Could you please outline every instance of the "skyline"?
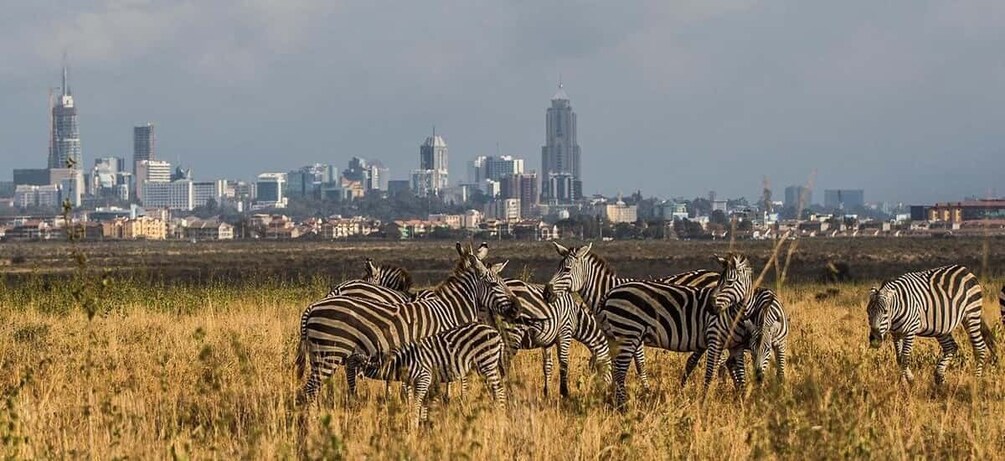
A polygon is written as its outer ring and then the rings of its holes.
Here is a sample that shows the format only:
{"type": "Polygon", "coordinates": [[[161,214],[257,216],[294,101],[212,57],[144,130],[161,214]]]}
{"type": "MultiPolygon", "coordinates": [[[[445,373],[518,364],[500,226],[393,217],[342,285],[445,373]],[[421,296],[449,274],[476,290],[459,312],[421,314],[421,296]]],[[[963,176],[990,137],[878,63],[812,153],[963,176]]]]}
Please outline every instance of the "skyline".
{"type": "Polygon", "coordinates": [[[509,154],[532,161],[546,141],[543,120],[560,72],[579,119],[579,143],[583,148],[585,194],[642,191],[647,195],[699,197],[714,189],[722,196],[756,198],[766,175],[777,200],[786,185],[804,184],[815,169],[814,190],[864,188],[870,201],[934,202],[1004,193],[993,167],[1005,149],[1005,67],[994,51],[1005,44],[1005,8],[995,3],[917,7],[866,4],[860,9],[798,5],[656,5],[563,7],[559,4],[482,7],[459,4],[428,10],[407,5],[376,32],[370,29],[379,16],[374,6],[313,4],[187,7],[163,3],[106,2],[88,7],[17,5],[0,22],[0,52],[16,64],[0,71],[0,94],[7,103],[0,115],[0,170],[43,167],[47,150],[46,95],[57,80],[61,50],[68,50],[86,166],[105,156],[131,157],[132,127],[151,121],[158,127],[158,158],[191,166],[198,177],[251,177],[260,171],[281,171],[316,162],[344,165],[352,156],[383,160],[396,180],[418,167],[416,148],[435,125],[450,147],[450,171],[462,173],[466,161],[480,155],[509,154]],[[429,27],[428,15],[445,16],[446,28],[429,27]],[[248,43],[210,39],[243,32],[248,43]],[[60,33],[39,37],[39,21],[56,28],[60,33]],[[563,25],[544,20],[560,13],[571,15],[563,25]],[[393,23],[407,19],[412,29],[397,31],[393,23]],[[183,24],[194,15],[206,16],[190,27],[183,24]]]}

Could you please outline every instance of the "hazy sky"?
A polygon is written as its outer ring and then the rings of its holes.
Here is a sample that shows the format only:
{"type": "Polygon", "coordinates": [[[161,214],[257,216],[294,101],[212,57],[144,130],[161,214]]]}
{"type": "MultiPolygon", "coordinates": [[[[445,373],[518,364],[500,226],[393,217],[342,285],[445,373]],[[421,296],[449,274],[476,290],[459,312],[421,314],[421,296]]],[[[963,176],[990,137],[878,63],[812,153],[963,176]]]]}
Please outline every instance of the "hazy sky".
{"type": "Polygon", "coordinates": [[[334,2],[330,0],[173,1],[109,0],[96,2],[7,0],[0,16],[0,177],[9,179],[13,167],[44,167],[47,153],[46,93],[59,83],[61,55],[70,53],[71,85],[79,108],[83,151],[88,166],[99,156],[131,156],[131,126],[152,120],[157,126],[159,157],[191,166],[197,178],[248,177],[265,170],[285,171],[316,161],[344,166],[352,155],[384,160],[396,180],[418,165],[418,145],[433,127],[448,141],[453,181],[464,178],[464,162],[476,155],[513,154],[526,158],[528,168],[539,169],[546,108],[561,73],[577,116],[586,192],[696,196],[715,188],[721,195],[757,197],[766,175],[780,199],[784,185],[806,183],[814,170],[815,201],[822,201],[824,188],[865,188],[866,199],[917,202],[1005,193],[1005,3],[999,0],[926,2],[708,1],[582,2],[542,1],[496,2],[334,2]]]}

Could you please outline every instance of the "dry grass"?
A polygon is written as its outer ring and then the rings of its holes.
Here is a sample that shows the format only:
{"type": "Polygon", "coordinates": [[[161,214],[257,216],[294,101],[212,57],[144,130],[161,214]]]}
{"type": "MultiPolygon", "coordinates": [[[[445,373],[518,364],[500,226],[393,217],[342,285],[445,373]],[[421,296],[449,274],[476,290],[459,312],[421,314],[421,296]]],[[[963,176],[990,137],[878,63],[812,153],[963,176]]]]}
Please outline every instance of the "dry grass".
{"type": "MultiPolygon", "coordinates": [[[[782,292],[791,320],[789,380],[779,387],[770,372],[766,386],[750,386],[743,397],[719,381],[703,408],[699,402],[699,371],[683,391],[677,385],[685,355],[650,350],[649,369],[654,391],[642,395],[633,372],[629,377],[630,404],[626,415],[611,412],[605,392],[586,375],[586,350],[574,345],[571,399],[541,396],[540,355],[536,351],[519,354],[508,380],[511,398],[506,412],[494,411],[479,380],[469,396],[455,396],[450,405],[433,405],[431,427],[409,432],[407,416],[395,391],[386,396],[383,383],[366,382],[354,406],[329,396],[306,415],[305,453],[311,458],[376,458],[575,459],[746,458],[750,457],[815,458],[998,457],[1005,444],[1005,373],[996,365],[982,381],[973,379],[973,354],[968,346],[950,371],[946,387],[936,389],[931,380],[937,348],[934,340],[920,340],[915,354],[917,383],[910,389],[900,388],[891,346],[868,350],[864,303],[866,285],[842,286],[839,294],[819,301],[814,298],[824,287],[798,284],[782,292]]],[[[176,289],[186,305],[149,305],[142,290],[107,293],[104,312],[89,322],[83,313],[53,307],[59,296],[3,296],[0,308],[0,388],[4,402],[0,420],[4,455],[16,458],[243,458],[268,459],[297,457],[299,419],[291,401],[299,383],[291,374],[297,318],[308,293],[323,290],[314,286],[262,286],[243,290],[207,289],[197,292],[176,289]]],[[[985,318],[997,325],[996,282],[986,284],[985,318]]],[[[331,386],[336,396],[345,391],[341,372],[331,386]]],[[[161,299],[173,297],[172,287],[162,287],[161,299]]]]}

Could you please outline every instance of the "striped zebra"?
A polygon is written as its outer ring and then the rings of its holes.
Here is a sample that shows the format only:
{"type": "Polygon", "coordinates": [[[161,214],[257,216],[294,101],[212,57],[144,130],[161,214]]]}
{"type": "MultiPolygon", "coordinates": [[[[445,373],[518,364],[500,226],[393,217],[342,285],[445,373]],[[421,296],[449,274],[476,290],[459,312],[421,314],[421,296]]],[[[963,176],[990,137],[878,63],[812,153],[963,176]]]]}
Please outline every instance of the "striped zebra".
{"type": "Polygon", "coordinates": [[[995,354],[995,342],[990,330],[982,317],[982,289],[975,275],[962,265],[951,265],[922,271],[907,273],[871,289],[867,308],[870,330],[869,335],[870,347],[877,348],[889,332],[891,334],[902,380],[908,383],[913,382],[913,375],[910,369],[910,357],[916,337],[935,337],[940,344],[942,353],[935,369],[935,380],[937,384],[943,383],[946,368],[958,351],[958,347],[951,334],[958,326],[962,326],[967,332],[977,360],[976,375],[981,378],[989,348],[993,358],[995,354]]]}
{"type": "MultiPolygon", "coordinates": [[[[570,344],[573,339],[589,349],[592,355],[591,362],[602,370],[604,381],[610,383],[610,355],[607,341],[591,313],[586,311],[570,294],[560,297],[553,303],[545,302],[543,285],[527,283],[518,279],[504,279],[507,285],[521,302],[525,317],[535,319],[528,323],[510,323],[503,326],[506,345],[505,364],[509,362],[517,350],[542,349],[542,369],[544,376],[544,394],[548,395],[553,369],[552,347],[557,346],[559,366],[560,394],[564,397],[568,396],[568,369],[570,344]]],[[[372,274],[379,274],[380,278],[371,278],[366,281],[400,287],[404,277],[411,278],[404,269],[393,266],[374,266],[368,270],[372,274]]],[[[483,242],[476,251],[476,256],[484,261],[488,253],[488,244],[483,242]]],[[[505,268],[506,263],[492,265],[492,270],[498,274],[505,268]]],[[[701,277],[701,274],[690,274],[689,277],[701,277]]]]}
{"type": "Polygon", "coordinates": [[[427,420],[428,408],[425,403],[427,391],[434,380],[445,382],[461,380],[472,370],[476,370],[487,382],[497,406],[501,408],[505,406],[506,392],[500,378],[504,371],[500,365],[504,348],[503,342],[498,330],[491,326],[479,323],[468,323],[398,347],[385,356],[370,357],[361,367],[365,376],[386,381],[402,381],[411,391],[409,395],[413,408],[413,425],[417,427],[421,420],[427,420]]]}
{"type": "MultiPolygon", "coordinates": [[[[559,255],[563,258],[558,271],[545,287],[545,299],[552,301],[571,292],[577,292],[595,315],[599,310],[604,296],[613,288],[623,284],[642,280],[618,276],[606,261],[591,252],[592,243],[585,246],[571,249],[563,246],[556,242],[552,242],[559,255]]],[[[695,270],[657,279],[662,283],[685,285],[697,288],[708,288],[717,285],[720,276],[718,272],[706,270],[695,270]]],[[[641,343],[633,353],[633,360],[643,388],[649,389],[648,377],[645,369],[645,352],[641,343]]],[[[687,359],[692,369],[699,363],[703,350],[697,350],[687,359]]],[[[682,383],[687,379],[685,374],[682,383]]]]}
{"type": "MultiPolygon", "coordinates": [[[[739,358],[731,363],[735,368],[730,370],[739,386],[743,379],[742,360],[744,347],[747,343],[738,326],[743,319],[749,300],[752,270],[746,257],[731,254],[725,258],[718,258],[723,267],[718,284],[710,288],[699,288],[648,281],[629,282],[614,288],[607,294],[597,318],[613,344],[612,349],[617,351],[613,360],[613,376],[617,406],[622,407],[627,399],[625,380],[628,366],[633,357],[633,352],[644,345],[680,352],[693,352],[688,364],[693,368],[702,352],[707,350],[703,396],[707,391],[720,360],[721,352],[728,348],[733,356],[739,358]]],[[[686,368],[684,380],[691,370],[686,368]]]]}
{"type": "Polygon", "coordinates": [[[775,359],[778,379],[783,381],[784,377],[786,358],[786,341],[789,328],[788,321],[781,303],[776,294],[771,289],[757,288],[752,298],[750,316],[752,320],[752,326],[749,343],[752,352],[755,376],[758,381],[762,381],[769,358],[773,352],[775,359]]]}
{"type": "Polygon", "coordinates": [[[602,371],[605,382],[610,383],[610,354],[607,340],[590,312],[585,309],[570,295],[561,296],[551,303],[545,301],[543,285],[527,283],[517,279],[507,279],[506,284],[521,301],[521,306],[526,316],[536,320],[523,324],[509,324],[506,329],[507,343],[506,363],[520,349],[542,349],[542,368],[544,376],[544,395],[548,395],[553,368],[552,356],[550,348],[556,346],[559,364],[560,396],[565,397],[569,396],[568,383],[569,353],[572,340],[579,342],[589,349],[592,355],[591,362],[602,371]]]}
{"type": "Polygon", "coordinates": [[[456,244],[460,259],[452,274],[434,290],[435,297],[396,305],[340,296],[325,299],[312,305],[299,342],[296,363],[298,375],[302,376],[309,359],[312,373],[298,396],[299,403],[313,400],[323,380],[331,376],[338,365],[345,366],[349,394],[354,396],[356,371],[355,364],[382,351],[387,351],[447,329],[479,320],[478,310],[483,309],[509,320],[517,320],[520,314],[519,301],[499,276],[490,270],[467,248],[456,244]]]}

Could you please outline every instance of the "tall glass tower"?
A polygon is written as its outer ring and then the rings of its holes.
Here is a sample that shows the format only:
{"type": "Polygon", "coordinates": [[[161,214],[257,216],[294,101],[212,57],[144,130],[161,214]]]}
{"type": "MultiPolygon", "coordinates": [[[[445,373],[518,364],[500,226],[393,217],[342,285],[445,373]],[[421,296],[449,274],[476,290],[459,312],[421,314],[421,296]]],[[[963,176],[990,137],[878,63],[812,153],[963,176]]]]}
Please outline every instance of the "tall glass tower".
{"type": "Polygon", "coordinates": [[[69,86],[66,67],[64,65],[63,70],[61,96],[52,99],[51,120],[51,135],[48,162],[48,168],[53,169],[71,168],[78,170],[83,169],[81,144],[80,140],[77,113],[72,94],[69,86]]]}
{"type": "Polygon", "coordinates": [[[542,148],[541,198],[543,202],[551,204],[566,204],[580,198],[582,192],[580,164],[580,148],[577,141],[577,117],[564,90],[564,86],[560,83],[557,91],[551,99],[551,104],[546,113],[546,143],[542,148]]]}

